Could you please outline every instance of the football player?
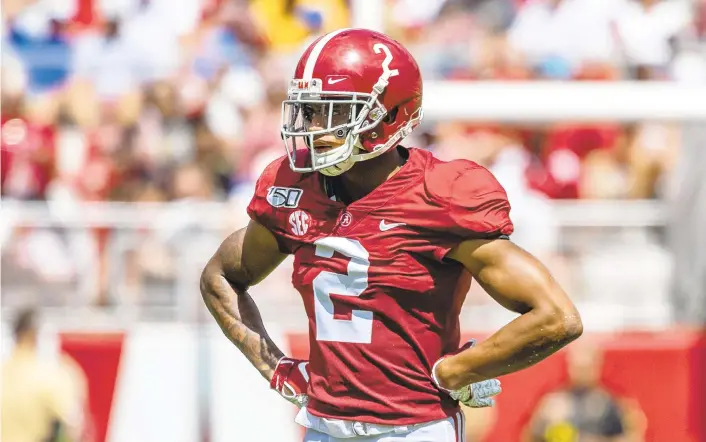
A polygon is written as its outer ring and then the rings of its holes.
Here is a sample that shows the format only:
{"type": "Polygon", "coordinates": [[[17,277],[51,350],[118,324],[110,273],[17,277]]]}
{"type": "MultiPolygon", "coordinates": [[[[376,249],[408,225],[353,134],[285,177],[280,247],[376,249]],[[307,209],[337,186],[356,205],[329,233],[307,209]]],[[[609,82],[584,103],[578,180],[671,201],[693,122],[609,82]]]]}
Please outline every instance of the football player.
{"type": "Polygon", "coordinates": [[[496,377],[523,369],[551,355],[582,334],[582,324],[575,306],[541,263],[508,239],[513,230],[506,192],[487,169],[467,160],[442,162],[424,150],[404,147],[399,144],[422,120],[422,81],[417,63],[405,48],[385,35],[365,29],[342,29],[321,37],[310,45],[297,64],[283,107],[282,135],[287,153],[269,165],[257,181],[255,193],[247,209],[251,220],[248,226],[227,237],[202,273],[201,290],[206,304],[223,331],[280,394],[301,407],[295,421],[307,428],[305,441],[352,439],[371,441],[463,441],[463,418],[458,402],[474,407],[490,406],[501,387],[496,377]],[[301,294],[309,321],[310,359],[306,361],[288,359],[269,337],[248,288],[262,280],[289,254],[294,255],[293,284],[301,294]],[[472,278],[497,302],[520,315],[483,342],[460,345],[459,314],[472,278]]]}

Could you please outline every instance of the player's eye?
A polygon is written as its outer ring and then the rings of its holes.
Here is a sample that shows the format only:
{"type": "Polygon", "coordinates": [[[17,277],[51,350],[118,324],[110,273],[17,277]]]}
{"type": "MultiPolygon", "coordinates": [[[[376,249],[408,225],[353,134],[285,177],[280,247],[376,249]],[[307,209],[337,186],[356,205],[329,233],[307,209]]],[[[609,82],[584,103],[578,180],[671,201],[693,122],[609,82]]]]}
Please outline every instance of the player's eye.
{"type": "Polygon", "coordinates": [[[334,117],[341,116],[345,116],[350,117],[352,108],[351,104],[343,103],[341,104],[334,104],[333,107],[332,112],[334,117]]]}
{"type": "Polygon", "coordinates": [[[335,104],[332,111],[334,116],[339,116],[343,114],[344,112],[343,106],[340,104],[335,104]]]}
{"type": "Polygon", "coordinates": [[[303,106],[302,104],[302,113],[303,117],[307,122],[311,122],[316,112],[313,106],[304,104],[303,106]]]}

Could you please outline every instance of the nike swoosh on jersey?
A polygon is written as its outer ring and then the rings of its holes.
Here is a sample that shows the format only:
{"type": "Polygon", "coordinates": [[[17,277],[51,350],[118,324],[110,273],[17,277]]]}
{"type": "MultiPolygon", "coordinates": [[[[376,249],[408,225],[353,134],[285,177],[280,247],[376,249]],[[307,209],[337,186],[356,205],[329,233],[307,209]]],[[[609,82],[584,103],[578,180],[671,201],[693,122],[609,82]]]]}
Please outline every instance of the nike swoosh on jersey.
{"type": "Polygon", "coordinates": [[[379,227],[381,231],[386,231],[399,226],[405,225],[405,223],[391,223],[387,224],[386,225],[385,220],[381,220],[379,227]]]}

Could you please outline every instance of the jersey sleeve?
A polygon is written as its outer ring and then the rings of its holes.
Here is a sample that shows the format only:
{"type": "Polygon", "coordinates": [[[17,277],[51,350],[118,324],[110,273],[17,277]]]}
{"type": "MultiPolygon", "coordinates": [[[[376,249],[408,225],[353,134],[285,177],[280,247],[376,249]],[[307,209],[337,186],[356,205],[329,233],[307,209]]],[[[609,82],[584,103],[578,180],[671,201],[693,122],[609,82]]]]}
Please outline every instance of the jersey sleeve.
{"type": "Polygon", "coordinates": [[[468,161],[459,161],[436,174],[437,181],[430,183],[430,189],[436,206],[441,208],[435,227],[439,233],[433,253],[436,259],[442,260],[450,250],[464,240],[473,239],[492,239],[501,238],[508,239],[514,228],[510,216],[510,205],[505,190],[490,171],[475,163],[468,161]]]}
{"type": "Polygon", "coordinates": [[[271,231],[275,237],[278,243],[281,252],[289,254],[292,253],[292,246],[288,240],[281,234],[281,214],[278,214],[277,209],[270,204],[267,199],[268,192],[271,187],[277,185],[281,182],[287,183],[292,173],[288,166],[286,157],[280,157],[268,165],[257,180],[255,186],[254,194],[246,210],[249,217],[254,221],[271,231]]]}
{"type": "Polygon", "coordinates": [[[267,202],[266,197],[268,190],[274,183],[274,179],[280,158],[278,159],[268,165],[256,181],[253,195],[250,202],[247,207],[247,215],[253,220],[266,227],[270,217],[270,209],[267,202]]]}

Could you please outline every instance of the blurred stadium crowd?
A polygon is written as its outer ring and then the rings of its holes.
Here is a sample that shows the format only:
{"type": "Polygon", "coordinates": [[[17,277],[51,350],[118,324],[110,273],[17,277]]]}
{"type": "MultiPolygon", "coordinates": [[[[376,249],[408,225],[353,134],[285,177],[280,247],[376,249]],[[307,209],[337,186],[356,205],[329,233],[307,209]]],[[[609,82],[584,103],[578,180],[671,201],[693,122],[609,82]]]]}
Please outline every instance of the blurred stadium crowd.
{"type": "MultiPolygon", "coordinates": [[[[150,202],[229,201],[240,211],[251,195],[253,182],[267,163],[283,153],[279,131],[285,86],[301,49],[320,34],[352,24],[351,1],[335,0],[8,0],[2,10],[2,109],[1,190],[4,201],[45,200],[55,204],[94,201],[150,202]]],[[[706,81],[706,1],[698,0],[385,0],[385,31],[408,46],[417,57],[426,80],[672,81],[691,82],[706,81]]],[[[550,261],[560,247],[544,206],[553,199],[668,199],[682,141],[679,126],[660,122],[518,125],[427,121],[405,144],[432,149],[440,158],[470,158],[490,168],[510,193],[520,243],[550,261]]],[[[22,280],[45,280],[56,290],[57,281],[89,274],[86,265],[101,261],[102,252],[75,253],[77,245],[49,230],[0,229],[5,247],[3,267],[5,289],[22,280]]],[[[615,291],[643,296],[645,289],[660,293],[667,283],[668,257],[650,244],[629,252],[621,242],[618,250],[607,250],[614,259],[650,258],[648,264],[618,275],[627,282],[605,288],[600,277],[616,271],[614,265],[600,267],[604,251],[579,264],[592,290],[609,300],[615,291]],[[655,279],[635,284],[645,272],[655,279]]],[[[136,254],[127,256],[122,280],[173,280],[180,269],[162,237],[155,246],[142,236],[136,254]]],[[[91,236],[97,250],[105,251],[106,231],[98,229],[91,236]]],[[[92,270],[102,279],[109,271],[101,264],[92,270]]],[[[204,243],[203,259],[212,252],[211,243],[204,243]]],[[[562,276],[560,259],[555,270],[562,276]]]]}
{"type": "MultiPolygon", "coordinates": [[[[303,46],[322,33],[350,24],[349,4],[344,0],[178,0],[47,0],[29,1],[13,0],[3,9],[2,136],[2,194],[4,198],[139,201],[228,198],[241,184],[250,182],[269,159],[282,153],[279,135],[280,105],[294,61],[303,46]]],[[[387,0],[386,31],[414,50],[426,79],[521,80],[629,80],[656,79],[690,81],[706,76],[706,67],[695,51],[706,36],[706,7],[703,2],[602,0],[435,0],[431,1],[387,0]]],[[[468,157],[490,166],[506,151],[519,148],[527,185],[550,198],[651,198],[660,194],[661,175],[672,167],[679,144],[679,133],[666,125],[559,125],[537,128],[443,122],[426,126],[410,144],[436,149],[441,156],[468,157]]]]}

